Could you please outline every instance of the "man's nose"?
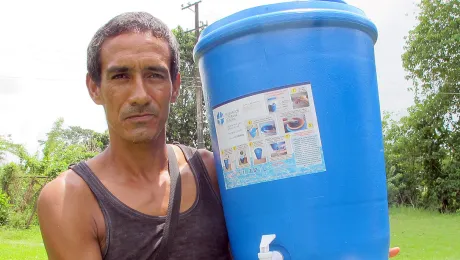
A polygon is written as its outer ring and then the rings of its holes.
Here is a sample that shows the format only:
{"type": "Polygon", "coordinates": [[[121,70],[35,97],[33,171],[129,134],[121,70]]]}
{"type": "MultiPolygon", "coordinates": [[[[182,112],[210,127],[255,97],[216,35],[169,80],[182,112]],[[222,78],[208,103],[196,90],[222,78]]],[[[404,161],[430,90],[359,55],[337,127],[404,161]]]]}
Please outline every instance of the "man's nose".
{"type": "Polygon", "coordinates": [[[130,99],[130,103],[133,105],[145,105],[151,102],[151,98],[149,95],[145,85],[142,77],[138,76],[139,77],[135,77],[135,79],[133,82],[133,86],[131,86],[132,90],[130,99]]]}

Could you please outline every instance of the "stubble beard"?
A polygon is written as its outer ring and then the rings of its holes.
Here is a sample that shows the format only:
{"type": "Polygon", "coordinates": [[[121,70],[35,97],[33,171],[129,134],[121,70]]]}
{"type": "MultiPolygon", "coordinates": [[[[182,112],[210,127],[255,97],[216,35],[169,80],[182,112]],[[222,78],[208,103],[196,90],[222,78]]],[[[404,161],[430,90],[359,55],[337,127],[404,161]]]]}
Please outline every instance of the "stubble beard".
{"type": "MultiPolygon", "coordinates": [[[[148,129],[144,129],[137,133],[136,133],[132,136],[130,141],[134,144],[147,144],[159,138],[160,138],[162,133],[165,133],[165,126],[161,127],[163,128],[159,127],[156,129],[158,130],[153,132],[151,131],[146,130],[148,129]]],[[[142,128],[143,128],[147,127],[143,124],[141,124],[137,127],[142,128]]]]}

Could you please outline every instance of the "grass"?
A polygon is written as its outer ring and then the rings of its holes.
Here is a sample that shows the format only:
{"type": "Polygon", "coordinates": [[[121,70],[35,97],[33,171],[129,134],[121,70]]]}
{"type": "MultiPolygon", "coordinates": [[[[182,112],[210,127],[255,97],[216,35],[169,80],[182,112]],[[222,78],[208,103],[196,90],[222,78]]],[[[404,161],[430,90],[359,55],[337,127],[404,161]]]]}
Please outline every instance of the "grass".
{"type": "MultiPolygon", "coordinates": [[[[400,247],[401,249],[399,256],[392,259],[399,260],[460,260],[460,215],[443,215],[433,212],[407,208],[392,208],[390,211],[391,233],[391,245],[400,247]]],[[[38,227],[33,227],[28,230],[20,230],[0,228],[0,260],[43,260],[47,259],[39,229],[38,227]]]]}
{"type": "Polygon", "coordinates": [[[40,232],[39,227],[32,227],[27,230],[18,230],[14,229],[0,228],[0,260],[43,260],[47,259],[46,253],[42,242],[42,238],[40,232]]]}
{"type": "Polygon", "coordinates": [[[431,212],[408,208],[392,208],[390,211],[391,235],[391,245],[400,247],[401,251],[397,258],[392,258],[396,260],[460,260],[460,215],[442,215],[436,212],[431,212]]]}

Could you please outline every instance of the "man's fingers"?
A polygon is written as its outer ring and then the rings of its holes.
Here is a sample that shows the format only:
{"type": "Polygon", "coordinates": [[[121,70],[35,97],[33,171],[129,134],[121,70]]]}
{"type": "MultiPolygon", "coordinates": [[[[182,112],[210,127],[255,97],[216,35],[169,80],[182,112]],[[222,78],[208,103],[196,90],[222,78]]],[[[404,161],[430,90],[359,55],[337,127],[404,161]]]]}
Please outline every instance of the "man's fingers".
{"type": "Polygon", "coordinates": [[[389,254],[389,256],[390,258],[395,256],[398,255],[399,251],[400,253],[400,248],[398,247],[393,247],[395,248],[391,248],[389,254]]]}

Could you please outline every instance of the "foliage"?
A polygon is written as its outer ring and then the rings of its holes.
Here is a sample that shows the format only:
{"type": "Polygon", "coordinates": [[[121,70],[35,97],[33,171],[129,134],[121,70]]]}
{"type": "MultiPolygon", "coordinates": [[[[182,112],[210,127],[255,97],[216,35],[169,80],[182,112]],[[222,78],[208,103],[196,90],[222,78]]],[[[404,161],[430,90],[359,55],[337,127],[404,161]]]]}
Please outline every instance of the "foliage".
{"type": "Polygon", "coordinates": [[[10,207],[9,198],[7,194],[0,191],[0,226],[1,226],[5,225],[8,221],[8,215],[10,207]]]}
{"type": "Polygon", "coordinates": [[[72,127],[67,129],[63,129],[64,120],[60,117],[54,124],[51,131],[47,135],[47,141],[41,141],[43,148],[43,157],[41,161],[41,174],[53,178],[63,171],[67,169],[69,165],[92,157],[102,150],[103,143],[93,139],[99,136],[91,130],[85,130],[78,127],[72,127]]]}
{"type": "MultiPolygon", "coordinates": [[[[419,6],[421,11],[418,17],[418,25],[411,31],[406,39],[405,52],[402,57],[404,68],[409,72],[408,76],[414,83],[414,90],[418,94],[456,93],[460,93],[460,56],[459,52],[460,46],[460,2],[457,0],[422,0],[419,6]]],[[[458,101],[458,96],[453,95],[453,98],[458,101]]]]}
{"type": "Polygon", "coordinates": [[[62,129],[62,140],[65,144],[69,146],[78,144],[84,146],[87,151],[91,152],[95,152],[99,153],[106,149],[109,144],[109,138],[107,129],[104,133],[99,133],[89,129],[84,129],[78,126],[70,126],[66,129],[62,129]]]}
{"type": "Polygon", "coordinates": [[[10,163],[1,167],[0,179],[2,184],[2,191],[8,198],[9,207],[6,211],[9,226],[20,228],[27,227],[32,223],[36,223],[35,210],[35,202],[39,191],[48,180],[47,178],[40,178],[32,176],[28,176],[23,173],[21,166],[14,163],[10,163]]]}
{"type": "Polygon", "coordinates": [[[59,173],[67,169],[70,164],[93,157],[107,147],[109,138],[107,132],[103,133],[98,133],[94,131],[75,126],[71,126],[67,128],[63,128],[64,120],[60,117],[53,125],[51,131],[47,133],[47,139],[39,141],[42,149],[40,154],[29,154],[23,145],[11,143],[8,144],[8,151],[17,156],[20,160],[20,165],[22,166],[24,173],[33,175],[46,176],[52,178],[56,177],[59,173]]]}
{"type": "Polygon", "coordinates": [[[11,153],[19,158],[19,163],[10,163],[2,167],[1,171],[0,180],[1,188],[9,197],[11,206],[9,212],[9,225],[16,227],[29,227],[32,223],[36,223],[36,200],[41,190],[46,183],[54,178],[63,171],[67,170],[69,165],[92,157],[107,147],[109,138],[107,132],[100,133],[74,126],[63,128],[64,121],[61,117],[53,125],[51,130],[47,135],[47,139],[39,142],[41,145],[41,149],[40,153],[30,154],[23,145],[14,143],[8,138],[2,138],[1,141],[0,151],[11,153]]]}
{"type": "Polygon", "coordinates": [[[7,150],[8,144],[11,143],[11,136],[4,136],[0,135],[0,163],[5,160],[5,158],[7,150]]]}
{"type": "Polygon", "coordinates": [[[9,183],[11,183],[17,176],[21,174],[21,170],[19,166],[17,164],[13,163],[9,163],[1,167],[0,172],[0,178],[1,190],[7,194],[9,196],[11,196],[8,187],[9,183]]]}
{"type": "Polygon", "coordinates": [[[403,205],[422,206],[429,208],[438,208],[442,211],[455,211],[460,208],[460,174],[458,166],[460,161],[453,148],[460,143],[451,143],[452,132],[445,123],[442,107],[441,96],[429,96],[421,103],[415,105],[409,109],[409,115],[397,121],[392,120],[390,114],[384,116],[385,154],[387,165],[387,177],[390,203],[394,203],[403,205]]]}
{"type": "Polygon", "coordinates": [[[459,99],[460,95],[460,5],[458,1],[435,0],[422,0],[420,4],[421,13],[418,17],[419,23],[414,29],[409,32],[403,56],[403,65],[414,85],[412,89],[415,91],[415,105],[409,108],[407,116],[395,121],[390,114],[385,114],[383,128],[385,139],[385,156],[387,164],[387,173],[389,197],[389,203],[403,205],[420,206],[437,209],[441,212],[454,212],[460,209],[460,156],[457,150],[460,145],[459,99]]]}
{"type": "MultiPolygon", "coordinates": [[[[193,50],[196,40],[193,32],[185,32],[180,26],[173,30],[173,32],[176,37],[180,47],[180,52],[181,58],[180,69],[182,82],[180,95],[175,103],[172,104],[167,126],[167,141],[172,142],[176,141],[186,145],[197,147],[196,103],[195,87],[201,84],[200,80],[196,75],[197,68],[193,58],[193,50]]],[[[210,150],[210,143],[209,130],[207,126],[205,113],[203,113],[204,124],[203,125],[205,145],[210,150]]],[[[204,100],[202,103],[203,108],[203,112],[205,112],[204,100]]]]}
{"type": "Polygon", "coordinates": [[[398,122],[391,119],[391,115],[387,114],[384,117],[385,158],[387,163],[387,173],[389,196],[390,203],[394,203],[402,205],[410,205],[414,207],[422,206],[435,208],[441,206],[439,203],[444,199],[440,194],[439,188],[436,183],[436,180],[445,179],[447,173],[443,171],[443,164],[450,162],[446,157],[450,151],[443,145],[449,134],[444,125],[442,119],[442,111],[435,109],[438,105],[437,99],[428,98],[422,103],[417,104],[409,109],[409,115],[401,118],[398,122]]]}

